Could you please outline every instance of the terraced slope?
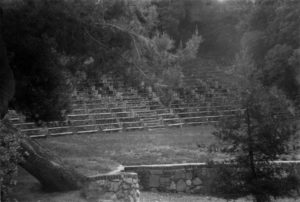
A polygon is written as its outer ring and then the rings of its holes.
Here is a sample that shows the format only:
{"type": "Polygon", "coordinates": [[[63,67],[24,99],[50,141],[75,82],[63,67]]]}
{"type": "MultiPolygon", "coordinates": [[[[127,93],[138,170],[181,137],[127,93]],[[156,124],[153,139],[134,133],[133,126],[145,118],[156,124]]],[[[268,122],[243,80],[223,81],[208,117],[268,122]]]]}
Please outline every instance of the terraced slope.
{"type": "Polygon", "coordinates": [[[216,72],[206,70],[202,70],[190,75],[187,72],[184,80],[185,84],[189,88],[181,88],[176,90],[176,98],[170,107],[163,106],[153,92],[145,87],[143,89],[126,85],[126,82],[120,77],[115,77],[111,75],[107,75],[99,80],[94,82],[92,86],[85,84],[81,84],[73,94],[72,108],[72,112],[68,114],[65,121],[59,121],[44,123],[39,126],[32,122],[27,122],[24,117],[11,111],[10,116],[11,121],[23,132],[28,135],[35,138],[40,137],[79,134],[85,134],[107,132],[111,132],[169,127],[180,127],[188,125],[211,124],[218,122],[223,117],[231,116],[238,110],[238,104],[234,99],[233,93],[219,84],[216,72]],[[202,71],[206,72],[206,74],[201,74],[202,71]]]}

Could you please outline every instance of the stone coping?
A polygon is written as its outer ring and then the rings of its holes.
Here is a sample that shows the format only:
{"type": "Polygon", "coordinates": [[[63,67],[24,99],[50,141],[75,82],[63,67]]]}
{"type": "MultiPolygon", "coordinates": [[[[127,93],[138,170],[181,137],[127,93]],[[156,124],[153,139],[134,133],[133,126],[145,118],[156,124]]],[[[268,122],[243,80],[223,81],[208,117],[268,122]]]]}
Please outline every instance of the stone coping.
{"type": "Polygon", "coordinates": [[[92,181],[97,180],[108,180],[121,179],[128,178],[137,179],[138,177],[136,173],[130,172],[121,172],[119,173],[115,173],[101,174],[90,176],[88,176],[88,179],[92,181]]]}
{"type": "Polygon", "coordinates": [[[159,164],[143,165],[135,165],[123,166],[126,168],[154,168],[171,167],[178,167],[195,166],[203,166],[208,164],[206,163],[181,163],[179,164],[159,164]]]}
{"type": "MultiPolygon", "coordinates": [[[[156,169],[159,168],[176,168],[185,167],[183,168],[190,167],[199,167],[210,166],[214,166],[222,164],[222,162],[214,162],[213,164],[205,163],[188,163],[170,164],[160,164],[142,165],[132,165],[124,166],[124,169],[142,168],[156,169]]],[[[274,161],[274,163],[279,164],[300,164],[300,160],[298,161],[287,161],[277,160],[279,161],[274,161]]]]}

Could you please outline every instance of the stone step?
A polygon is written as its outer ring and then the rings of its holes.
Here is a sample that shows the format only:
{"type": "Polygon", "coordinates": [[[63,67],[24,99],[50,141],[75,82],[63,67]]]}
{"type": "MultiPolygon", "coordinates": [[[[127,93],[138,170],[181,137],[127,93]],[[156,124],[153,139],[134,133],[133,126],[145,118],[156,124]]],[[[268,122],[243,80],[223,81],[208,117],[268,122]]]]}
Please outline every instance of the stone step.
{"type": "Polygon", "coordinates": [[[146,125],[145,128],[151,128],[149,129],[158,128],[163,128],[166,126],[163,124],[149,124],[151,125],[146,125]]]}
{"type": "Polygon", "coordinates": [[[23,123],[19,123],[13,124],[14,126],[21,130],[24,129],[29,129],[37,127],[35,126],[37,125],[33,122],[21,122],[23,123]]]}
{"type": "Polygon", "coordinates": [[[178,118],[171,118],[167,119],[163,119],[163,123],[167,125],[176,124],[181,123],[181,120],[178,118]]]}
{"type": "Polygon", "coordinates": [[[160,114],[160,115],[164,120],[167,119],[171,119],[176,118],[176,115],[173,113],[163,113],[165,114],[160,114]]]}
{"type": "Polygon", "coordinates": [[[60,136],[71,135],[75,133],[69,131],[69,132],[53,133],[51,133],[50,136],[60,136]]]}
{"type": "Polygon", "coordinates": [[[99,132],[99,130],[87,130],[83,131],[78,131],[77,134],[91,134],[99,132]]]}
{"type": "Polygon", "coordinates": [[[157,116],[153,117],[147,117],[141,118],[142,121],[146,123],[149,122],[156,121],[160,121],[160,118],[157,116]]]}

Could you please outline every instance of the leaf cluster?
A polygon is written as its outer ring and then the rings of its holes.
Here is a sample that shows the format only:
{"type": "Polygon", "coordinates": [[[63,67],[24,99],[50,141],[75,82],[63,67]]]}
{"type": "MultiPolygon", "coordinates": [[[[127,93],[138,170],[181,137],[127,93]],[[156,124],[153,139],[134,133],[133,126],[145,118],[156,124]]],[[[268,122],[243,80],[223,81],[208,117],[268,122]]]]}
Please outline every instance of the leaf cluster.
{"type": "Polygon", "coordinates": [[[295,56],[300,44],[299,36],[300,32],[300,18],[298,14],[300,6],[298,1],[277,0],[275,1],[260,1],[256,3],[251,13],[246,21],[246,31],[242,39],[242,46],[248,49],[254,61],[260,75],[260,79],[263,84],[268,87],[272,87],[274,86],[282,90],[292,99],[294,99],[298,93],[299,88],[299,84],[297,80],[298,74],[299,74],[297,62],[295,62],[295,56]]]}
{"type": "Polygon", "coordinates": [[[7,195],[9,190],[15,183],[14,177],[15,179],[17,172],[17,164],[19,160],[20,155],[19,157],[18,151],[19,147],[19,142],[17,136],[17,130],[11,126],[9,122],[6,120],[1,120],[0,123],[0,181],[2,200],[5,201],[7,200],[7,195]]]}
{"type": "MultiPolygon", "coordinates": [[[[296,127],[294,113],[292,105],[283,93],[277,90],[270,90],[261,86],[257,86],[256,88],[248,89],[248,94],[243,94],[241,109],[236,115],[228,119],[221,121],[214,135],[222,142],[222,146],[221,151],[229,154],[228,163],[235,165],[234,170],[232,167],[225,165],[224,171],[219,170],[220,174],[217,178],[230,187],[226,188],[230,195],[236,193],[236,197],[252,194],[258,201],[266,201],[270,200],[270,196],[276,197],[283,196],[288,196],[296,189],[299,184],[298,178],[294,176],[294,170],[285,171],[284,167],[276,165],[275,161],[279,159],[281,155],[288,154],[292,151],[291,142],[296,139],[296,127]],[[227,174],[223,172],[231,173],[232,179],[224,176],[227,174]],[[287,189],[281,189],[283,185],[287,189]]],[[[220,191],[222,184],[219,184],[220,191]]]]}

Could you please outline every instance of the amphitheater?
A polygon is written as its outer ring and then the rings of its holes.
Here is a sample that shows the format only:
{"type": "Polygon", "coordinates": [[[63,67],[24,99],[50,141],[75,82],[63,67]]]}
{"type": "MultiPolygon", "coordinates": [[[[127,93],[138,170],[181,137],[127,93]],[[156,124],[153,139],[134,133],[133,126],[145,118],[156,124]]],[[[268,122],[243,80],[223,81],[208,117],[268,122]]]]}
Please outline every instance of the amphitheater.
{"type": "MultiPolygon", "coordinates": [[[[130,131],[137,130],[153,130],[161,128],[180,127],[191,127],[201,125],[213,125],[224,118],[231,118],[240,108],[235,88],[232,84],[233,76],[218,68],[206,67],[197,69],[196,65],[192,64],[189,70],[185,72],[183,80],[185,88],[179,88],[173,91],[174,99],[169,106],[163,105],[152,88],[144,85],[132,86],[120,75],[109,73],[102,76],[99,80],[80,83],[72,95],[72,110],[66,117],[66,121],[53,121],[37,125],[33,122],[26,121],[25,117],[10,110],[9,117],[11,122],[25,134],[33,138],[53,138],[59,136],[83,135],[130,131]]],[[[121,166],[113,172],[92,176],[88,176],[91,182],[85,190],[86,196],[93,195],[95,189],[104,190],[104,194],[97,195],[97,200],[110,199],[107,201],[139,201],[140,191],[154,191],[178,193],[198,194],[205,195],[210,193],[209,187],[212,177],[218,168],[217,164],[213,166],[206,163],[191,163],[168,164],[158,165],[133,165],[121,166]]],[[[277,164],[297,173],[300,172],[299,161],[282,161],[277,164]]]]}
{"type": "Polygon", "coordinates": [[[220,70],[211,70],[207,68],[200,71],[196,74],[192,73],[186,74],[183,80],[185,88],[179,88],[173,92],[175,98],[169,106],[164,106],[159,100],[152,88],[144,85],[136,86],[129,86],[122,76],[110,74],[103,75],[98,81],[94,81],[91,87],[86,83],[81,83],[73,93],[72,98],[72,111],[66,117],[66,121],[57,121],[45,123],[38,126],[33,122],[26,122],[25,117],[10,110],[10,120],[25,134],[33,138],[41,138],[49,136],[57,136],[77,134],[84,134],[99,133],[150,129],[169,127],[181,127],[205,124],[213,124],[217,122],[222,118],[232,116],[239,108],[234,95],[234,90],[227,85],[224,79],[227,75],[220,70]],[[219,82],[221,77],[223,82],[219,82]]]}

